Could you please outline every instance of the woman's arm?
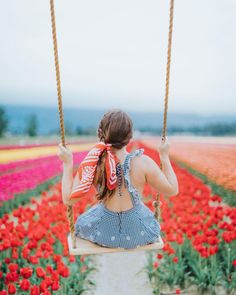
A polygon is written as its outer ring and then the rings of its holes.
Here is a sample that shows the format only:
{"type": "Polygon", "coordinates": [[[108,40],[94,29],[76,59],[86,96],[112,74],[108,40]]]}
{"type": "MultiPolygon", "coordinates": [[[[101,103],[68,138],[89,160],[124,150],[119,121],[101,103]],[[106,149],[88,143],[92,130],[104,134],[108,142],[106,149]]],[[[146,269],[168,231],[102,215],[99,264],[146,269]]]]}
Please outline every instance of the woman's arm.
{"type": "Polygon", "coordinates": [[[79,178],[78,180],[77,173],[74,178],[73,180],[73,155],[70,149],[69,149],[65,147],[60,143],[58,146],[59,149],[57,154],[63,163],[63,171],[61,183],[62,199],[64,204],[68,205],[72,205],[78,201],[78,199],[69,200],[70,197],[72,192],[73,192],[74,188],[78,186],[79,178]]]}
{"type": "Polygon", "coordinates": [[[178,193],[178,181],[174,171],[171,165],[168,154],[168,148],[169,148],[167,143],[162,143],[161,147],[160,148],[160,158],[162,165],[162,171],[159,167],[149,156],[145,155],[142,157],[144,157],[145,165],[145,174],[146,180],[149,184],[160,192],[168,196],[177,195],[178,193]]]}
{"type": "Polygon", "coordinates": [[[177,195],[178,193],[178,183],[177,179],[170,162],[169,158],[163,158],[161,159],[162,165],[162,171],[159,167],[149,156],[143,154],[143,158],[145,162],[145,175],[147,183],[149,184],[158,191],[163,194],[169,196],[177,195]]]}
{"type": "Polygon", "coordinates": [[[67,205],[72,205],[78,201],[78,199],[75,199],[69,200],[71,195],[75,188],[79,185],[79,181],[77,173],[76,174],[73,180],[73,165],[63,163],[63,172],[61,186],[62,184],[62,195],[63,203],[67,205]]]}

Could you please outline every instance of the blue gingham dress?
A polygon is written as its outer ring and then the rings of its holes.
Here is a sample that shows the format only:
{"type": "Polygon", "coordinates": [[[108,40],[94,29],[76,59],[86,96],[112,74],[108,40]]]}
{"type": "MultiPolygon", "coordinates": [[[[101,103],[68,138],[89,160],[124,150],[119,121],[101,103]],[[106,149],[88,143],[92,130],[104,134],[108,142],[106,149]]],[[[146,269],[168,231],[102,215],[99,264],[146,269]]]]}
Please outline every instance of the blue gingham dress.
{"type": "Polygon", "coordinates": [[[134,248],[158,241],[161,228],[159,222],[155,219],[154,214],[142,201],[142,197],[136,188],[132,184],[130,180],[130,160],[133,158],[142,154],[145,149],[138,149],[126,155],[124,163],[122,167],[127,188],[130,194],[133,205],[132,208],[124,211],[118,212],[113,211],[105,207],[105,205],[101,202],[93,206],[77,218],[75,225],[75,234],[79,237],[90,241],[101,246],[116,248],[121,248],[130,249],[134,248]]]}

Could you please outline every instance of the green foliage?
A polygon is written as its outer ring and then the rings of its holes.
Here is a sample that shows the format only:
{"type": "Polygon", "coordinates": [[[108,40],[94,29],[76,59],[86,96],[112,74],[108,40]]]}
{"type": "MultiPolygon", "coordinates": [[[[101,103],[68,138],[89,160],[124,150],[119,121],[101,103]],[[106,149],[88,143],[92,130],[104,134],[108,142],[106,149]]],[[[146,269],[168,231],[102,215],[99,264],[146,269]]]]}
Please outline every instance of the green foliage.
{"type": "Polygon", "coordinates": [[[0,137],[2,137],[4,133],[7,129],[8,125],[8,121],[9,121],[7,117],[6,116],[5,110],[1,105],[0,107],[0,137]]]}
{"type": "Polygon", "coordinates": [[[37,134],[38,125],[37,116],[35,114],[31,114],[33,115],[29,116],[27,123],[26,121],[26,126],[25,130],[26,134],[27,134],[32,137],[36,136],[37,134]]]}
{"type": "MultiPolygon", "coordinates": [[[[214,123],[208,124],[201,126],[198,125],[194,126],[195,125],[184,127],[180,125],[178,126],[170,125],[168,128],[168,134],[173,135],[171,134],[189,133],[198,135],[209,136],[220,136],[235,135],[236,133],[236,122],[231,122],[233,123],[214,123]]],[[[151,127],[142,127],[138,129],[143,132],[149,132],[153,134],[161,134],[162,130],[161,127],[155,127],[157,128],[151,127]]]]}

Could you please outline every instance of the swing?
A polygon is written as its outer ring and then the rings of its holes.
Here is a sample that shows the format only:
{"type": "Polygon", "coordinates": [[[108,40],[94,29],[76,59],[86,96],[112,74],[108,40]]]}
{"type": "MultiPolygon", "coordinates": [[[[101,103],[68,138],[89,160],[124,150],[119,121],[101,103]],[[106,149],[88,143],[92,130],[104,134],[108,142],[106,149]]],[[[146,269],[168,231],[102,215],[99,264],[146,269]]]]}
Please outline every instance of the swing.
{"type": "MultiPolygon", "coordinates": [[[[70,204],[67,207],[67,216],[69,224],[70,232],[68,236],[68,246],[70,255],[86,255],[119,252],[125,251],[126,252],[131,252],[143,250],[159,250],[163,248],[164,244],[161,235],[158,241],[154,243],[132,249],[118,248],[112,248],[101,246],[84,239],[75,236],[75,229],[73,212],[73,208],[70,204]]],[[[61,84],[60,77],[59,63],[57,42],[56,29],[55,15],[54,6],[54,0],[50,0],[51,23],[52,29],[53,44],[54,54],[54,58],[56,74],[57,93],[58,103],[58,107],[60,122],[60,127],[61,141],[63,146],[65,146],[65,139],[64,122],[62,106],[61,84]]],[[[165,90],[164,109],[163,118],[162,137],[166,138],[167,120],[167,112],[168,106],[169,88],[170,72],[171,56],[172,34],[173,22],[174,4],[174,0],[170,0],[169,19],[168,47],[167,56],[166,75],[165,90]]],[[[155,217],[159,222],[160,216],[160,197],[159,192],[156,197],[156,201],[152,202],[155,209],[155,217]]]]}

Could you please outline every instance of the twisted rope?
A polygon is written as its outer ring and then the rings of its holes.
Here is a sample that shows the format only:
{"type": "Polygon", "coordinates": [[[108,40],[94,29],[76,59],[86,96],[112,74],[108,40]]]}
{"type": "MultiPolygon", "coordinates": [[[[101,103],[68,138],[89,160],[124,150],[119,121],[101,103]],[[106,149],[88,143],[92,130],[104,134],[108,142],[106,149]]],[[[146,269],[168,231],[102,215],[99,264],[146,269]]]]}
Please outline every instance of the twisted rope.
{"type": "MultiPolygon", "coordinates": [[[[61,141],[63,146],[65,147],[65,135],[64,124],[63,111],[62,104],[61,83],[60,74],[59,61],[58,52],[57,41],[56,28],[55,13],[54,4],[54,0],[50,0],[51,23],[52,31],[53,43],[54,55],[54,59],[56,75],[57,94],[58,102],[58,109],[60,121],[60,125],[61,141]]],[[[76,246],[75,231],[74,221],[73,210],[72,206],[67,206],[67,217],[69,221],[70,234],[71,234],[73,248],[77,247],[76,246]]]]}
{"type": "MultiPolygon", "coordinates": [[[[163,120],[162,137],[164,138],[166,137],[167,129],[167,118],[168,106],[169,92],[170,72],[171,58],[172,38],[173,25],[174,5],[174,0],[170,0],[169,21],[168,45],[167,56],[166,73],[165,92],[164,107],[163,120]]],[[[160,194],[158,193],[156,197],[156,201],[153,202],[153,207],[154,205],[155,209],[154,215],[157,220],[160,221],[160,194]]],[[[160,165],[161,170],[162,169],[162,165],[160,165]]]]}

